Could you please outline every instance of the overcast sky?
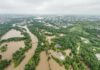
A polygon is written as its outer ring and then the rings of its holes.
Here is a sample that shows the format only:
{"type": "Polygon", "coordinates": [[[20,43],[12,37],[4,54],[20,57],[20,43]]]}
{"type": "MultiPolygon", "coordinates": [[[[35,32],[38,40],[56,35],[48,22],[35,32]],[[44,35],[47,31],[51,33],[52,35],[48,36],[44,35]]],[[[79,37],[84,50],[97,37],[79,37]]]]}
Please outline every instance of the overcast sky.
{"type": "Polygon", "coordinates": [[[84,15],[84,14],[87,15],[85,14],[92,15],[100,15],[100,0],[0,0],[0,14],[77,14],[81,15],[79,14],[84,15]]]}

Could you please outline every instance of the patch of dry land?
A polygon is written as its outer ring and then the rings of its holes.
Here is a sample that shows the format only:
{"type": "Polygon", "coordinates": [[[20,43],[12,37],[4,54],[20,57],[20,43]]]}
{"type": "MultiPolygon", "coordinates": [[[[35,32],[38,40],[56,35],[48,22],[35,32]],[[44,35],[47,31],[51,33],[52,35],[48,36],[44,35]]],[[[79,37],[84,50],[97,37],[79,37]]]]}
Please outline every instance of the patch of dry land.
{"type": "Polygon", "coordinates": [[[56,37],[54,36],[46,36],[46,39],[50,45],[52,42],[51,40],[56,37]]]}
{"type": "Polygon", "coordinates": [[[72,49],[68,49],[64,51],[66,54],[66,56],[70,56],[71,50],[72,49]]]}
{"type": "Polygon", "coordinates": [[[65,61],[65,57],[70,55],[71,51],[71,49],[68,49],[64,51],[65,55],[60,52],[52,50],[49,50],[49,53],[54,57],[58,59],[63,61],[64,59],[65,61]]]}
{"type": "Polygon", "coordinates": [[[98,60],[100,60],[100,54],[98,53],[96,54],[95,54],[98,60]]]}

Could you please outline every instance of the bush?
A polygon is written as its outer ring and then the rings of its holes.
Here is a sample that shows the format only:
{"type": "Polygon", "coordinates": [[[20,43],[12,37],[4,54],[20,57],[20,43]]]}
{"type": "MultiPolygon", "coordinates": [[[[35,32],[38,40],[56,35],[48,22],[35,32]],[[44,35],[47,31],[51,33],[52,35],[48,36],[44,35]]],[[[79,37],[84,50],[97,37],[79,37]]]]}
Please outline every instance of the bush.
{"type": "Polygon", "coordinates": [[[0,70],[4,70],[4,68],[8,66],[10,63],[10,61],[6,60],[0,60],[0,70]]]}

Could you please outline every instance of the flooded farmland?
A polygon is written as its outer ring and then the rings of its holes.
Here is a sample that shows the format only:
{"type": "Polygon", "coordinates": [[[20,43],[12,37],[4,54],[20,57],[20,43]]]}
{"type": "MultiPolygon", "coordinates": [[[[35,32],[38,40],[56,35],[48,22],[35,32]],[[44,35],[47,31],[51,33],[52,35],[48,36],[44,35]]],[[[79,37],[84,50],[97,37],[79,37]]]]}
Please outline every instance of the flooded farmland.
{"type": "Polygon", "coordinates": [[[12,58],[12,54],[16,51],[20,49],[19,48],[26,46],[24,45],[24,41],[20,41],[18,42],[10,42],[2,44],[2,46],[6,44],[9,45],[7,47],[7,51],[2,53],[0,53],[2,55],[2,59],[11,59],[12,58]]]}
{"type": "Polygon", "coordinates": [[[25,27],[25,28],[27,32],[30,36],[32,40],[32,47],[26,54],[25,52],[25,57],[21,63],[20,63],[18,67],[14,68],[13,64],[12,64],[9,66],[8,67],[6,70],[24,70],[25,66],[34,54],[35,50],[37,46],[37,41],[38,41],[35,35],[34,35],[30,32],[26,26],[25,27]]]}
{"type": "Polygon", "coordinates": [[[15,37],[23,37],[23,35],[21,35],[21,32],[14,29],[12,29],[6,33],[1,39],[1,40],[10,38],[15,37]]]}

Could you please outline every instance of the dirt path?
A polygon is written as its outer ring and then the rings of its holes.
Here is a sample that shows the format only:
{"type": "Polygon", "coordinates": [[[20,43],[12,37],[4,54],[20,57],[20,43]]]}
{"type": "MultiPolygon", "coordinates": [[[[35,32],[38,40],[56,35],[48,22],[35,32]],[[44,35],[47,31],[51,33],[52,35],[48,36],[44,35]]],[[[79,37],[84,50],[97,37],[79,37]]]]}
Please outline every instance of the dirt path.
{"type": "Polygon", "coordinates": [[[38,40],[37,37],[31,33],[27,27],[28,26],[24,26],[21,28],[25,28],[27,32],[30,36],[32,40],[32,47],[26,54],[25,52],[25,57],[21,63],[20,63],[18,67],[14,68],[13,65],[12,63],[10,66],[7,66],[9,67],[5,69],[8,70],[24,70],[25,66],[34,54],[38,43],[37,44],[38,40]]]}

